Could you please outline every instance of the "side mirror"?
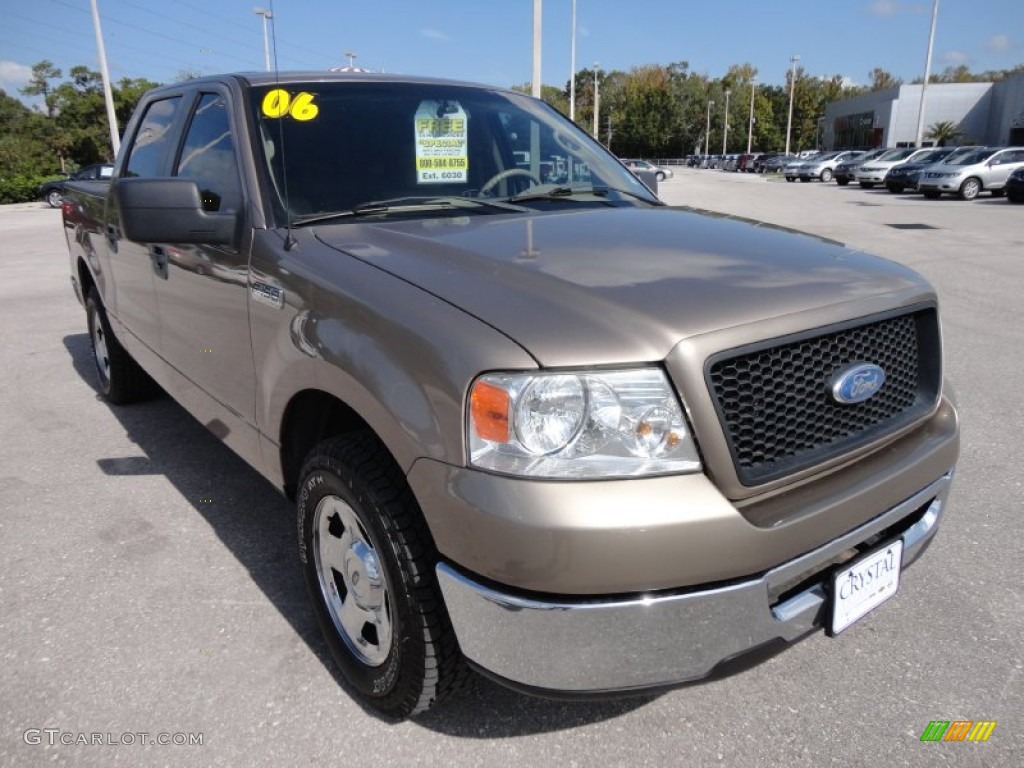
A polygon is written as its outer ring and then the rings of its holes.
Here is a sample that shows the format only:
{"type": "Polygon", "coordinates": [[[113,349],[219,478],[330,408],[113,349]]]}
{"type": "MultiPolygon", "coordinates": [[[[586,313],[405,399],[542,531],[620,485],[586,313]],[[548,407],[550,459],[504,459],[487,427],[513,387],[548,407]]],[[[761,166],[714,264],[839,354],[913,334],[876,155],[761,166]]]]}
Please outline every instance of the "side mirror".
{"type": "Polygon", "coordinates": [[[193,179],[171,178],[123,178],[112,181],[112,194],[120,215],[120,226],[125,237],[130,241],[153,243],[191,243],[217,245],[236,245],[240,216],[236,213],[208,213],[203,210],[201,194],[197,183],[193,179]]]}

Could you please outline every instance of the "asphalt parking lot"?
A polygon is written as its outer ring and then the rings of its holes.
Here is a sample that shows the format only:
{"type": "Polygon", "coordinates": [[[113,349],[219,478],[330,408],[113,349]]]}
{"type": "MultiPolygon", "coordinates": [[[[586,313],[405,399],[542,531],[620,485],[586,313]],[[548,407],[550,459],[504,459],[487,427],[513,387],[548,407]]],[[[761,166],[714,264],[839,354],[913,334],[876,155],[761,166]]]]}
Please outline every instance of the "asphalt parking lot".
{"type": "Polygon", "coordinates": [[[338,682],[306,601],[287,502],[168,398],[125,408],[108,407],[96,393],[83,312],[71,293],[59,212],[37,204],[0,207],[0,274],[8,291],[0,316],[5,361],[0,374],[0,619],[0,765],[385,765],[776,766],[959,765],[1014,766],[1024,764],[1024,590],[1018,577],[1022,550],[1024,310],[1024,207],[985,198],[970,203],[828,185],[776,183],[756,176],[681,169],[660,188],[665,200],[799,228],[912,265],[936,283],[941,298],[948,377],[957,391],[963,427],[962,457],[944,526],[927,555],[904,575],[899,597],[834,640],[817,634],[765,663],[732,677],[652,697],[576,703],[529,699],[482,680],[447,706],[411,722],[394,723],[361,708],[338,682]],[[932,720],[995,720],[998,724],[987,743],[922,743],[919,737],[932,720]],[[203,744],[153,744],[158,734],[196,736],[203,744]]]}

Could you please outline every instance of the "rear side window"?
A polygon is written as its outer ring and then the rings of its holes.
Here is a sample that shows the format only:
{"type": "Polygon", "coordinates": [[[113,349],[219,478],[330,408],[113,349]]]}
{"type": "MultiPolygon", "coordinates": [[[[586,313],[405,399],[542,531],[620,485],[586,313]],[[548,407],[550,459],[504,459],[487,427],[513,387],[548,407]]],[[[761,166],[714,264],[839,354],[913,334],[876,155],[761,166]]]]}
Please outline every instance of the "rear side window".
{"type": "Polygon", "coordinates": [[[181,98],[173,97],[152,102],[147,108],[133,141],[124,175],[131,177],[153,177],[162,175],[164,154],[167,148],[167,134],[173,123],[181,98]]]}
{"type": "Polygon", "coordinates": [[[211,212],[238,210],[241,205],[239,174],[225,98],[221,94],[205,93],[200,98],[188,129],[174,176],[196,179],[200,189],[204,210],[211,212]]]}

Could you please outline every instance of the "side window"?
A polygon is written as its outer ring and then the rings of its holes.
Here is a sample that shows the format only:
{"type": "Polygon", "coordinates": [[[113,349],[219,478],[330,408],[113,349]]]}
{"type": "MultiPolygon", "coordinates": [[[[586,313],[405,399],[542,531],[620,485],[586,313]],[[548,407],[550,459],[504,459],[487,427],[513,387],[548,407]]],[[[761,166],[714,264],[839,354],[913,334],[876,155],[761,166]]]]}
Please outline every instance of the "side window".
{"type": "Polygon", "coordinates": [[[173,123],[176,112],[180,103],[180,96],[152,102],[147,108],[141,124],[133,140],[124,176],[152,177],[160,175],[162,170],[162,162],[167,143],[167,133],[173,123]]]}
{"type": "Polygon", "coordinates": [[[239,174],[225,98],[220,94],[204,93],[198,102],[186,135],[177,167],[174,175],[197,180],[201,192],[204,210],[210,212],[238,210],[241,205],[239,174]]]}

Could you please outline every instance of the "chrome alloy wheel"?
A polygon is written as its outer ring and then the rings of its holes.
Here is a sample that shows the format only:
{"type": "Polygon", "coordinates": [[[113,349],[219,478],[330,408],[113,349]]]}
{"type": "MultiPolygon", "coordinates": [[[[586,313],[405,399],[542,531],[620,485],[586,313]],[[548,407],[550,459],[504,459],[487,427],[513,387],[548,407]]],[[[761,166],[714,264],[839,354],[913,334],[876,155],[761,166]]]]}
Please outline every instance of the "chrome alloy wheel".
{"type": "Polygon", "coordinates": [[[353,654],[366,665],[373,667],[382,665],[389,655],[392,643],[392,617],[388,586],[385,574],[374,547],[353,509],[338,496],[329,495],[320,500],[315,513],[313,533],[313,550],[321,594],[337,631],[353,654]]]}
{"type": "Polygon", "coordinates": [[[96,368],[103,382],[108,382],[110,379],[110,363],[105,334],[102,321],[98,315],[93,318],[92,327],[92,343],[96,368]]]}

